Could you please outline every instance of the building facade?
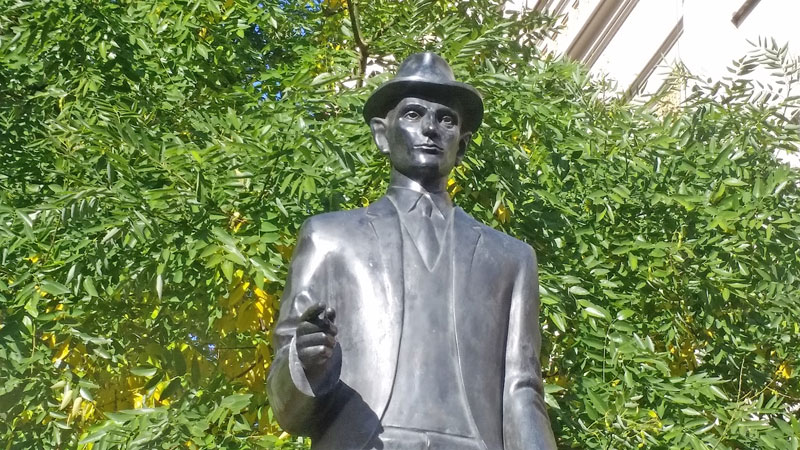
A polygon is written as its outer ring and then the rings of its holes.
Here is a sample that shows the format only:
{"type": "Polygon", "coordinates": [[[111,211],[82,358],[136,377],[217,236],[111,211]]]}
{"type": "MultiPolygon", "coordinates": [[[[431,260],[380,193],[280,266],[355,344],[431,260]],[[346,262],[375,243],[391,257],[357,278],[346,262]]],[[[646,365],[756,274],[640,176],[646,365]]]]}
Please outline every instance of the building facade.
{"type": "MultiPolygon", "coordinates": [[[[596,76],[604,76],[616,83],[617,90],[631,99],[645,97],[660,90],[678,63],[693,75],[705,79],[718,80],[731,75],[728,69],[734,60],[744,57],[761,41],[772,40],[780,47],[787,46],[787,57],[796,61],[800,52],[800,1],[796,0],[513,0],[511,8],[535,9],[559,17],[560,31],[540,43],[541,49],[584,63],[596,76]]],[[[768,83],[775,78],[767,71],[747,75],[782,97],[799,94],[800,86],[771,87],[768,83]]],[[[798,155],[781,155],[796,165],[800,165],[798,155]]]]}

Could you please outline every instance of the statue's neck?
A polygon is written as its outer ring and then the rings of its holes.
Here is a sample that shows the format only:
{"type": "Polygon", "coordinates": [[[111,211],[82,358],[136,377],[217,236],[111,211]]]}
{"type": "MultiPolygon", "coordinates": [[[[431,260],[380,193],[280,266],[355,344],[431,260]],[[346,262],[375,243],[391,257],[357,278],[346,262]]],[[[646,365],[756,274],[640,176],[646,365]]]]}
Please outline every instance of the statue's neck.
{"type": "Polygon", "coordinates": [[[447,185],[447,177],[438,178],[431,180],[415,180],[401,173],[392,168],[389,187],[395,187],[413,190],[424,193],[447,195],[446,187],[447,185]]]}

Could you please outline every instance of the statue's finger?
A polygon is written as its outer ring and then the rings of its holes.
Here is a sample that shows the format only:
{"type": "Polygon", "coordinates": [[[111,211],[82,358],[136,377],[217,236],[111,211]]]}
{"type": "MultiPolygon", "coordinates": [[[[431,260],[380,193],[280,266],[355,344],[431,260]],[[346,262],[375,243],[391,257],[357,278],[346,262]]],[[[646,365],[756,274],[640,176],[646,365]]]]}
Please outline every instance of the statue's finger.
{"type": "Polygon", "coordinates": [[[322,319],[316,318],[318,319],[312,319],[306,322],[317,326],[319,330],[332,336],[336,336],[338,332],[338,328],[333,323],[326,319],[322,319]]]}
{"type": "Polygon", "coordinates": [[[332,348],[335,346],[336,342],[334,337],[323,332],[314,333],[296,337],[296,345],[298,349],[314,347],[321,345],[332,348]]]}
{"type": "Polygon", "coordinates": [[[296,335],[299,336],[322,332],[327,331],[322,327],[318,323],[309,321],[303,321],[298,324],[296,331],[296,335]]]}
{"type": "Polygon", "coordinates": [[[320,314],[326,309],[326,304],[318,302],[309,307],[301,316],[300,319],[302,321],[312,321],[319,318],[320,314]]]}
{"type": "Polygon", "coordinates": [[[315,365],[324,363],[333,355],[333,349],[323,345],[319,345],[298,350],[298,358],[305,363],[310,363],[315,365]]]}
{"type": "Polygon", "coordinates": [[[338,333],[338,327],[334,324],[332,322],[328,322],[326,327],[324,329],[326,332],[332,336],[336,336],[338,333]]]}

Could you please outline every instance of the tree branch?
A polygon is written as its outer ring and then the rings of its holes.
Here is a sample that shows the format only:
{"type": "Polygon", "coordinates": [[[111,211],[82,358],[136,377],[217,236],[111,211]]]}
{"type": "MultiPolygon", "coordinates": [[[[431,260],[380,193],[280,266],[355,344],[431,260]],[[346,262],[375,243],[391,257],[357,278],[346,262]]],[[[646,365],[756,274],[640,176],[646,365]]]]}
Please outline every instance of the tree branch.
{"type": "Polygon", "coordinates": [[[242,377],[252,370],[260,363],[263,361],[263,357],[259,356],[257,360],[247,368],[243,371],[237,375],[233,377],[233,379],[237,379],[242,377]]]}
{"type": "Polygon", "coordinates": [[[368,54],[368,47],[362,38],[360,26],[358,19],[358,12],[357,7],[355,4],[355,0],[347,0],[347,7],[352,27],[354,39],[360,55],[360,62],[359,67],[360,77],[357,83],[357,87],[362,87],[366,76],[366,69],[368,54]]]}

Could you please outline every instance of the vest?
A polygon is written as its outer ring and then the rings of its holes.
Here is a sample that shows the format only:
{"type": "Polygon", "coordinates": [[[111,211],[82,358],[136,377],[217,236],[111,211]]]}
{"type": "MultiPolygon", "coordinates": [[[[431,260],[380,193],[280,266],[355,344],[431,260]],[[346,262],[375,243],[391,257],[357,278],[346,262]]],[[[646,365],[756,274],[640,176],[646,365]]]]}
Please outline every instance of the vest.
{"type": "Polygon", "coordinates": [[[446,230],[440,242],[441,250],[439,257],[428,270],[406,225],[406,221],[419,219],[397,207],[401,224],[404,278],[404,313],[397,368],[391,396],[381,423],[387,430],[392,428],[440,433],[447,435],[478,439],[477,430],[469,408],[462,378],[455,332],[454,314],[453,239],[453,213],[449,214],[446,223],[446,230]]]}

